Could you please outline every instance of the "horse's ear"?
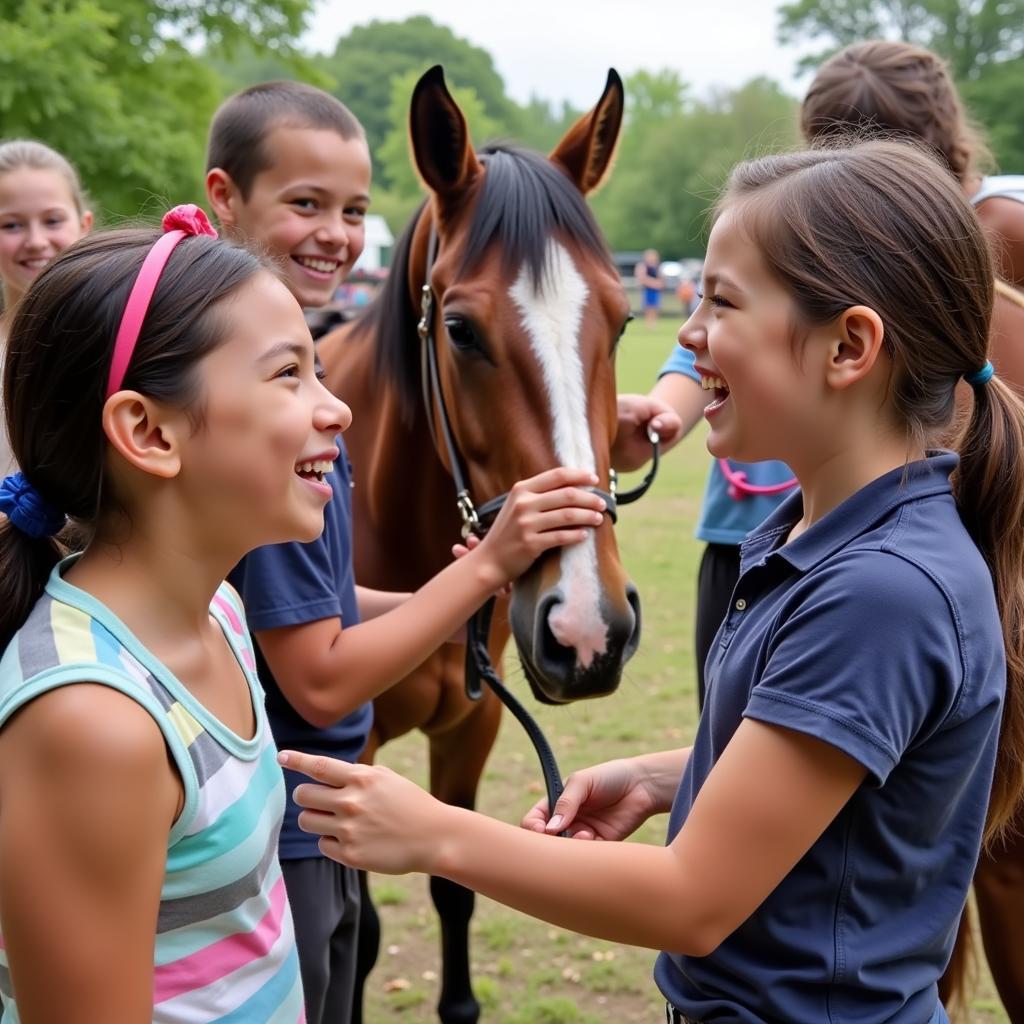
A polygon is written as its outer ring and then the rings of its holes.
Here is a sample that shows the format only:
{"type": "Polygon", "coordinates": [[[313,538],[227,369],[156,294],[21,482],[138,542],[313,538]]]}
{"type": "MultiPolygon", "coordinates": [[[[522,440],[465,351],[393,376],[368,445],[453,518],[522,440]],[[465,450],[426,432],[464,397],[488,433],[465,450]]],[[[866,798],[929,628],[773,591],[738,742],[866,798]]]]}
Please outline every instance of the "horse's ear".
{"type": "Polygon", "coordinates": [[[623,83],[615,70],[610,68],[604,91],[596,106],[573,125],[551,153],[549,158],[564,168],[585,195],[599,185],[609,170],[621,126],[624,107],[624,94],[623,83]]]}
{"type": "Polygon", "coordinates": [[[481,167],[473,150],[464,116],[446,87],[442,66],[436,65],[423,74],[413,92],[410,110],[410,134],[416,166],[425,184],[443,200],[455,198],[465,190],[480,173],[481,167]]]}

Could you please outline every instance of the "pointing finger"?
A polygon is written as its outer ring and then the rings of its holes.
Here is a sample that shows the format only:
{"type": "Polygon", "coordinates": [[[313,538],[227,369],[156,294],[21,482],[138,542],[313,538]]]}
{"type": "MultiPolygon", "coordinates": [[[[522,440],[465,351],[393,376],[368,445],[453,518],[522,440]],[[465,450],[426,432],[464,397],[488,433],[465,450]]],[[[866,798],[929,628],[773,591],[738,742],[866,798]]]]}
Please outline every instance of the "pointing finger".
{"type": "Polygon", "coordinates": [[[321,755],[315,755],[289,750],[278,753],[278,763],[288,769],[299,772],[325,784],[337,787],[345,785],[352,777],[355,765],[321,755]]]}

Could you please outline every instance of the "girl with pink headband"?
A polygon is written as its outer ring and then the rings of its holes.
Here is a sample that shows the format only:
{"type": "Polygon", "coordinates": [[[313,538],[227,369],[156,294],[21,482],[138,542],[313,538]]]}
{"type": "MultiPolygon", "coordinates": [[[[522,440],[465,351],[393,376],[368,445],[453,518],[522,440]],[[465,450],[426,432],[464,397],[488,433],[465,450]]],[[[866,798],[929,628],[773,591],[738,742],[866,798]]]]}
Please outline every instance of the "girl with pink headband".
{"type": "Polygon", "coordinates": [[[0,705],[0,1001],[12,1020],[200,1022],[223,1018],[293,1024],[303,1018],[303,1000],[290,913],[275,849],[285,796],[238,597],[221,580],[244,553],[260,544],[319,535],[329,487],[296,467],[329,447],[351,415],[316,379],[310,335],[292,295],[251,253],[217,238],[201,210],[184,206],[165,217],[165,232],[122,230],[94,235],[68,248],[30,287],[12,319],[3,394],[14,454],[21,468],[0,489],[0,705]]]}

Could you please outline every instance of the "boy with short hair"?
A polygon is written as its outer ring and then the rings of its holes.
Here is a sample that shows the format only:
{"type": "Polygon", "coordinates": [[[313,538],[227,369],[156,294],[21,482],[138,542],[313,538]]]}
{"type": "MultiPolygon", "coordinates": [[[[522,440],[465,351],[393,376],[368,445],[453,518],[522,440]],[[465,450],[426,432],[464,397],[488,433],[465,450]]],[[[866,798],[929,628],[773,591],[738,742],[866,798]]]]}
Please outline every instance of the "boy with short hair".
{"type": "Polygon", "coordinates": [[[284,281],[304,308],[320,308],[330,300],[363,249],[364,220],[370,199],[371,163],[363,129],[353,114],[334,97],[304,83],[281,81],[252,86],[227,100],[214,115],[208,144],[206,186],[209,200],[227,235],[260,243],[280,263],[284,281]]]}

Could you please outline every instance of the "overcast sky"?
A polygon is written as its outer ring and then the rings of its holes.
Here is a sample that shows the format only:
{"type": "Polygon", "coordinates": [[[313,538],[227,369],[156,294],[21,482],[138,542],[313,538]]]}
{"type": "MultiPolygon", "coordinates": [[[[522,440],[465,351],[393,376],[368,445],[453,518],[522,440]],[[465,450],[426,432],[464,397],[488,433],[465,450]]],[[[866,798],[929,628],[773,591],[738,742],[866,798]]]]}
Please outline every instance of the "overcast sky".
{"type": "Polygon", "coordinates": [[[796,96],[805,83],[793,76],[800,52],[779,46],[775,40],[777,0],[430,0],[426,3],[407,0],[319,0],[304,44],[315,50],[333,49],[334,41],[354,26],[374,20],[401,20],[414,14],[425,14],[491,54],[511,98],[524,103],[532,94],[558,102],[566,98],[579,108],[590,107],[600,95],[608,67],[614,67],[624,76],[636,70],[674,69],[702,95],[715,86],[736,86],[761,73],[775,79],[796,96]]]}

